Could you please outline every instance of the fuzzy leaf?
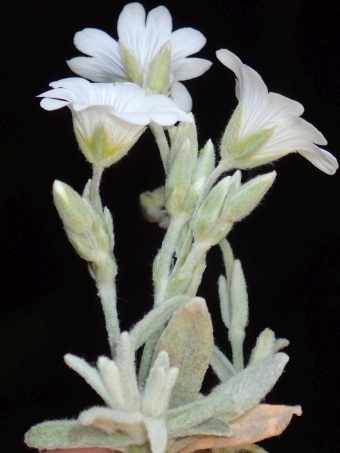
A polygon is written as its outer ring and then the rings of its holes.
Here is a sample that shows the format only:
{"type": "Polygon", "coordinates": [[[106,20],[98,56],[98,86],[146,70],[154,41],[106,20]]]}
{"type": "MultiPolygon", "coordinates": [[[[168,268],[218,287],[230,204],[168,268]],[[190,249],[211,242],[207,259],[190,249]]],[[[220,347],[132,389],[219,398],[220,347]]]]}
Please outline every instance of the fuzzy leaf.
{"type": "Polygon", "coordinates": [[[154,418],[144,417],[144,422],[148,435],[151,447],[152,453],[164,453],[166,449],[167,443],[167,429],[165,421],[163,418],[154,418]]]}
{"type": "Polygon", "coordinates": [[[192,435],[206,436],[208,435],[219,436],[223,436],[228,437],[232,435],[232,430],[230,426],[226,423],[216,418],[211,418],[206,421],[187,430],[184,434],[185,436],[192,435]]]}
{"type": "Polygon", "coordinates": [[[185,305],[183,304],[191,299],[187,296],[177,296],[167,300],[163,303],[159,305],[154,308],[140,321],[134,326],[130,333],[131,342],[133,343],[136,350],[145,343],[149,336],[165,323],[180,306],[185,305]]]}
{"type": "Polygon", "coordinates": [[[138,443],[136,439],[131,435],[123,432],[117,431],[112,434],[108,434],[101,430],[93,427],[86,427],[81,425],[75,420],[62,420],[58,421],[49,421],[38,424],[32,427],[25,435],[25,442],[27,446],[41,450],[45,450],[69,448],[99,447],[110,448],[121,451],[126,451],[126,446],[132,445],[138,443]]]}
{"type": "Polygon", "coordinates": [[[273,331],[267,328],[261,332],[257,339],[256,344],[252,352],[250,357],[249,364],[252,364],[271,356],[274,352],[275,340],[275,335],[273,331]]]}
{"type": "Polygon", "coordinates": [[[134,434],[134,438],[139,437],[141,441],[146,440],[143,435],[143,432],[141,428],[142,415],[138,412],[133,412],[133,413],[122,411],[113,410],[106,407],[95,406],[82,412],[79,416],[78,420],[81,425],[86,426],[93,426],[102,430],[110,434],[116,431],[126,432],[130,432],[134,434]]]}
{"type": "Polygon", "coordinates": [[[190,429],[208,420],[213,417],[217,417],[221,414],[235,414],[236,410],[236,406],[233,400],[227,397],[221,397],[221,395],[209,395],[189,404],[180,406],[172,410],[168,411],[168,427],[169,435],[179,436],[188,431],[190,429]]]}
{"type": "Polygon", "coordinates": [[[217,346],[214,346],[213,349],[210,360],[210,364],[214,371],[217,376],[222,383],[226,381],[237,373],[233,365],[223,353],[219,350],[217,346]]]}
{"type": "Polygon", "coordinates": [[[177,381],[172,391],[170,403],[170,407],[176,407],[179,405],[183,405],[194,400],[201,387],[204,376],[209,365],[211,352],[213,345],[212,326],[210,317],[204,300],[200,298],[194,298],[183,307],[179,309],[175,312],[168,325],[163,332],[154,351],[154,359],[162,349],[169,354],[170,365],[179,369],[177,381]]]}
{"type": "MultiPolygon", "coordinates": [[[[283,353],[278,353],[273,356],[249,366],[235,376],[231,378],[226,382],[219,385],[212,391],[211,396],[218,396],[224,398],[235,400],[237,411],[235,418],[258,404],[272,388],[282,373],[285,366],[289,359],[287,355],[283,353]]],[[[224,418],[224,421],[229,421],[233,419],[224,418]]]]}

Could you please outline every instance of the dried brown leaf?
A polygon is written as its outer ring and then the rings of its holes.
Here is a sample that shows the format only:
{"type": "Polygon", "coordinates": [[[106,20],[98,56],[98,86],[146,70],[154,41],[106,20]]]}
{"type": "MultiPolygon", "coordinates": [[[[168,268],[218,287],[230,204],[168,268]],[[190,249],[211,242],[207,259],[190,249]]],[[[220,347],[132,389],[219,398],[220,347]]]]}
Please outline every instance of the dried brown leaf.
{"type": "Polygon", "coordinates": [[[302,412],[301,407],[297,406],[272,405],[260,404],[246,412],[240,417],[234,420],[230,424],[234,434],[230,437],[225,437],[207,436],[196,440],[180,451],[180,453],[190,453],[197,450],[216,448],[224,448],[236,446],[244,444],[253,444],[264,439],[281,434],[289,424],[293,415],[301,416],[302,412]]]}

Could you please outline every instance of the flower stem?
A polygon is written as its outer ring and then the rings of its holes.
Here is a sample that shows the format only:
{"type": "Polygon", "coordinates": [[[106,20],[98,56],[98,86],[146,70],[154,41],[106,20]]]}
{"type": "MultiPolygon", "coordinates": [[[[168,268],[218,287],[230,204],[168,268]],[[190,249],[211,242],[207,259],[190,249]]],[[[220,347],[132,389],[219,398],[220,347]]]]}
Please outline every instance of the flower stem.
{"type": "Polygon", "coordinates": [[[157,124],[152,122],[149,126],[154,136],[159,149],[161,158],[166,175],[167,174],[169,165],[170,150],[169,146],[163,127],[157,124]]]}
{"type": "Polygon", "coordinates": [[[168,229],[164,238],[162,246],[154,262],[154,270],[153,275],[155,290],[155,306],[164,301],[170,273],[170,267],[178,237],[185,223],[185,218],[179,217],[181,218],[171,219],[168,229]]]}
{"type": "Polygon", "coordinates": [[[114,357],[115,346],[116,346],[119,339],[120,333],[119,324],[116,305],[116,290],[114,281],[110,284],[104,283],[98,280],[97,279],[97,284],[98,294],[100,297],[103,309],[105,319],[106,329],[108,334],[108,338],[112,357],[114,357]]]}
{"type": "Polygon", "coordinates": [[[99,192],[100,185],[101,179],[104,169],[104,167],[93,165],[93,175],[91,183],[91,201],[94,207],[101,213],[102,213],[102,205],[99,192]]]}

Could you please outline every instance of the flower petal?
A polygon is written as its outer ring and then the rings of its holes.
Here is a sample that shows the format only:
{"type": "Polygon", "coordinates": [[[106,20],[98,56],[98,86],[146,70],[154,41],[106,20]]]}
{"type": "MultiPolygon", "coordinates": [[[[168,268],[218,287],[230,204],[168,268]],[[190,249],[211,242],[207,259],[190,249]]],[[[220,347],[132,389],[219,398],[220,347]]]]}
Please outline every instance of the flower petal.
{"type": "Polygon", "coordinates": [[[172,48],[171,55],[171,68],[172,72],[176,70],[179,65],[181,64],[183,59],[188,56],[196,53],[202,49],[206,43],[206,39],[202,33],[192,28],[189,27],[176,30],[171,34],[170,40],[172,48]]]}
{"type": "Polygon", "coordinates": [[[124,70],[116,67],[110,59],[99,58],[85,57],[76,57],[72,59],[67,61],[69,68],[76,74],[80,76],[90,80],[94,82],[106,82],[106,83],[118,81],[122,82],[127,80],[124,70]]]}
{"type": "Polygon", "coordinates": [[[306,158],[308,160],[316,167],[325,173],[331,175],[335,174],[339,166],[336,158],[332,154],[327,151],[322,149],[317,146],[312,144],[308,149],[301,149],[297,150],[299,154],[306,158]]]}
{"type": "Polygon", "coordinates": [[[207,71],[211,67],[212,63],[208,60],[197,58],[186,58],[178,67],[174,72],[174,81],[180,81],[192,79],[197,77],[201,75],[207,71]]]}
{"type": "Polygon", "coordinates": [[[117,80],[126,80],[126,76],[118,42],[106,33],[100,30],[91,28],[87,28],[75,34],[74,41],[75,46],[83,53],[94,58],[80,57],[76,57],[66,62],[72,71],[81,76],[96,82],[111,82],[117,80]]]}
{"type": "Polygon", "coordinates": [[[171,88],[171,96],[176,104],[185,112],[191,112],[192,108],[192,99],[187,89],[182,83],[178,82],[174,82],[171,88]]]}
{"type": "Polygon", "coordinates": [[[117,31],[120,43],[122,43],[141,61],[143,61],[142,54],[144,50],[144,43],[145,21],[146,15],[144,7],[139,3],[135,2],[126,5],[120,14],[117,25],[117,31]]]}
{"type": "Polygon", "coordinates": [[[41,107],[48,111],[51,111],[59,109],[70,104],[71,103],[67,101],[63,101],[56,99],[55,99],[43,98],[40,103],[41,107]]]}

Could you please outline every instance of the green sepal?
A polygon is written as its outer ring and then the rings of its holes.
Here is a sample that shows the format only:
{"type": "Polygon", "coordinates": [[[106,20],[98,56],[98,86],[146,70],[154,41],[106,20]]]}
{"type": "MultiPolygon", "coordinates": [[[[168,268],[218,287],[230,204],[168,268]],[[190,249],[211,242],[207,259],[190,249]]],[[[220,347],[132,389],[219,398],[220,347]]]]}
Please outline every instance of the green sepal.
{"type": "Polygon", "coordinates": [[[148,93],[151,94],[157,93],[162,94],[168,96],[170,91],[170,78],[171,74],[170,70],[171,58],[171,44],[168,40],[161,48],[155,57],[150,65],[146,81],[143,82],[148,93]]]}
{"type": "MultiPolygon", "coordinates": [[[[228,164],[228,168],[238,168],[243,169],[252,168],[265,162],[259,162],[254,165],[253,157],[257,158],[256,154],[262,155],[261,154],[260,150],[274,133],[276,126],[264,129],[261,130],[241,140],[240,139],[241,132],[240,130],[243,122],[244,108],[244,103],[242,100],[235,110],[228,124],[221,141],[221,156],[228,164]]],[[[266,160],[266,163],[276,159],[274,158],[263,156],[262,159],[266,160]]]]}
{"type": "Polygon", "coordinates": [[[154,361],[160,351],[165,351],[169,354],[171,366],[179,368],[179,372],[177,380],[172,392],[169,407],[172,408],[194,401],[200,389],[207,369],[209,365],[211,352],[213,345],[213,339],[211,319],[204,300],[200,298],[194,298],[184,306],[178,309],[172,317],[168,325],[164,330],[156,346],[154,353],[154,361]]]}
{"type": "Polygon", "coordinates": [[[141,85],[142,81],[142,70],[137,60],[133,54],[125,45],[120,42],[120,48],[122,52],[124,62],[125,70],[129,80],[130,81],[137,84],[137,85],[141,85]]]}
{"type": "Polygon", "coordinates": [[[242,166],[245,165],[247,169],[248,167],[246,162],[246,158],[251,159],[252,156],[257,153],[260,149],[268,140],[273,134],[275,129],[275,125],[273,127],[262,130],[253,134],[247,138],[238,143],[236,154],[236,162],[240,162],[241,168],[245,168],[242,166]]]}
{"type": "Polygon", "coordinates": [[[245,102],[241,101],[233,113],[228,123],[222,138],[220,146],[220,150],[221,158],[229,162],[233,162],[233,150],[237,149],[237,144],[240,130],[242,123],[243,113],[244,107],[244,103],[245,102]]]}
{"type": "Polygon", "coordinates": [[[118,431],[108,434],[101,430],[93,427],[82,426],[75,420],[60,420],[55,421],[49,421],[38,424],[32,427],[25,435],[25,442],[27,446],[41,450],[85,448],[87,447],[110,448],[125,452],[127,446],[137,444],[136,440],[132,435],[118,431]]]}

